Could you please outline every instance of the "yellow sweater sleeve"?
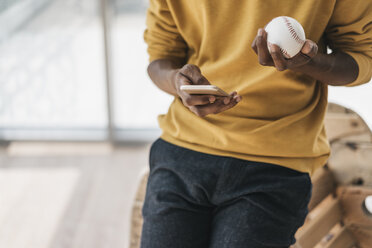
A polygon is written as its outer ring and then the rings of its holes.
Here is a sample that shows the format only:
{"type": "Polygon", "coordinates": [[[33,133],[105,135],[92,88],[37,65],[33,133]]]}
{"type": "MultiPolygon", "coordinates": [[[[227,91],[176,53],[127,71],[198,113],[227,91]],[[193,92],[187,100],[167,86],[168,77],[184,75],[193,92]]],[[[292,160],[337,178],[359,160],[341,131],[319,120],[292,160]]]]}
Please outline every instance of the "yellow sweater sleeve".
{"type": "Polygon", "coordinates": [[[147,13],[147,18],[146,23],[147,27],[144,34],[144,39],[148,46],[148,52],[150,56],[150,62],[157,59],[169,58],[171,59],[184,61],[186,57],[187,49],[187,45],[178,30],[175,22],[170,11],[166,0],[150,0],[150,4],[147,13]]]}
{"type": "Polygon", "coordinates": [[[357,63],[359,68],[359,73],[357,79],[353,82],[345,86],[354,86],[363,84],[368,82],[371,80],[372,72],[372,1],[368,0],[338,0],[335,5],[334,12],[326,30],[326,37],[329,45],[332,50],[340,50],[352,56],[357,63]]]}

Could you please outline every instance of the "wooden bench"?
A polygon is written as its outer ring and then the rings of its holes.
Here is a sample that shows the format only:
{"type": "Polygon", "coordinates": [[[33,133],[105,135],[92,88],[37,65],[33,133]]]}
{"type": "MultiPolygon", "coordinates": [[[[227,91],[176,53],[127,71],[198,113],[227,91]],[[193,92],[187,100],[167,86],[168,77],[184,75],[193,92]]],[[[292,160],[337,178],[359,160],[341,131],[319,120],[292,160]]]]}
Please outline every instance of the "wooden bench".
{"type": "Polygon", "coordinates": [[[304,226],[300,228],[296,234],[297,243],[292,248],[321,248],[325,247],[330,248],[350,248],[354,247],[365,248],[372,248],[372,217],[363,208],[364,200],[367,196],[372,195],[372,133],[367,125],[358,114],[351,110],[336,104],[329,104],[325,122],[326,129],[328,138],[331,145],[331,156],[325,167],[319,170],[312,176],[313,188],[313,192],[311,201],[309,205],[309,214],[305,222],[304,226]]]}
{"type": "Polygon", "coordinates": [[[333,176],[329,169],[326,167],[317,171],[312,178],[313,184],[313,195],[309,207],[310,211],[305,222],[304,226],[300,228],[296,234],[297,243],[292,248],[350,248],[354,247],[367,248],[372,248],[372,219],[363,208],[364,200],[368,195],[372,195],[372,189],[364,186],[337,186],[333,176]]]}

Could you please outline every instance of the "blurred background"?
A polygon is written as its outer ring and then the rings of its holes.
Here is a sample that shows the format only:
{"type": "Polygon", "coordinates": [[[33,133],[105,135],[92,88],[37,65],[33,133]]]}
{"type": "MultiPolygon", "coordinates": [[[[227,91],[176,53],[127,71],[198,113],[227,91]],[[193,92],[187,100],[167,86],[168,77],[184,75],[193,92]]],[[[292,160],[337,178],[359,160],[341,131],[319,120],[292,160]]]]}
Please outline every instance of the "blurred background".
{"type": "MultiPolygon", "coordinates": [[[[143,38],[147,0],[0,0],[0,248],[99,247],[129,247],[129,220],[131,205],[141,171],[147,166],[150,143],[160,135],[156,115],[166,112],[172,98],[159,90],[151,83],[146,73],[148,58],[143,38]]],[[[329,100],[353,109],[372,127],[372,115],[371,106],[372,84],[356,87],[330,87],[329,100]]]]}

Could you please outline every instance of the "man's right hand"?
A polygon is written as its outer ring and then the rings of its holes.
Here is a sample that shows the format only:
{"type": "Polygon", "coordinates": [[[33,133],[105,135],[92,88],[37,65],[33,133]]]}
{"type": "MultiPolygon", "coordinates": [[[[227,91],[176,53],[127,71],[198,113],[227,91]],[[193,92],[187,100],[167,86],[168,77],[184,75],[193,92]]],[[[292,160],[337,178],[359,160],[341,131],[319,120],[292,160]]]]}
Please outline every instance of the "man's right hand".
{"type": "Polygon", "coordinates": [[[174,74],[172,78],[174,83],[175,88],[184,105],[189,108],[192,112],[201,117],[203,117],[209,114],[216,114],[227,110],[235,106],[243,98],[234,91],[228,96],[202,95],[192,95],[185,92],[180,89],[181,85],[210,85],[209,81],[202,75],[200,69],[195,65],[189,64],[185,64],[182,68],[174,70],[174,74]]]}

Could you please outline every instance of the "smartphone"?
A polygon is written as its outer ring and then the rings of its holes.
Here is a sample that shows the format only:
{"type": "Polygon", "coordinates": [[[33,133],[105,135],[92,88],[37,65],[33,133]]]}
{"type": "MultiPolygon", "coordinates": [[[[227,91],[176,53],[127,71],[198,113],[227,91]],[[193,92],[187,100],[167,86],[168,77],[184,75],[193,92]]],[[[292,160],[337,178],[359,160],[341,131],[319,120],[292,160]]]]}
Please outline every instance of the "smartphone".
{"type": "Polygon", "coordinates": [[[218,87],[214,85],[183,85],[179,88],[189,94],[196,94],[209,95],[224,96],[228,96],[230,95],[218,87]]]}

